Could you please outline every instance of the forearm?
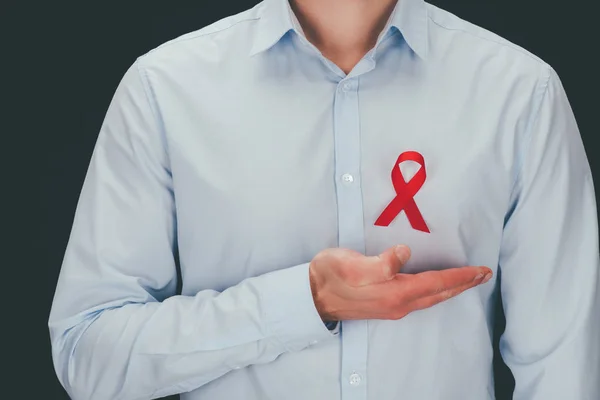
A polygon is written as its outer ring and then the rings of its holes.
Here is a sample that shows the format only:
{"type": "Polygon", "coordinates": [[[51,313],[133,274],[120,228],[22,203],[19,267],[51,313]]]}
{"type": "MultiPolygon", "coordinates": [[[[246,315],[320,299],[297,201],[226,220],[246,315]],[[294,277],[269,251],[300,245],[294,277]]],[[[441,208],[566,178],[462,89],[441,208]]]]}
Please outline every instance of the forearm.
{"type": "Polygon", "coordinates": [[[513,400],[530,400],[569,399],[592,400],[597,399],[600,392],[600,355],[598,328],[598,321],[588,320],[588,323],[575,331],[569,333],[561,343],[549,353],[523,363],[511,358],[507,361],[518,382],[513,395],[513,400]]]}
{"type": "MultiPolygon", "coordinates": [[[[541,283],[538,287],[528,279],[521,279],[531,283],[529,288],[522,288],[523,292],[527,292],[529,300],[524,298],[521,303],[529,302],[531,313],[524,312],[524,308],[507,310],[511,316],[504,336],[501,342],[501,350],[505,361],[512,371],[516,381],[513,400],[531,400],[568,399],[594,400],[600,395],[600,293],[597,255],[589,254],[579,255],[572,265],[574,271],[569,279],[557,279],[550,285],[558,287],[551,291],[541,283]]],[[[512,303],[519,304],[519,295],[512,293],[512,303]]]]}
{"type": "Polygon", "coordinates": [[[323,324],[314,306],[308,281],[308,266],[304,264],[245,280],[221,293],[205,289],[193,297],[174,296],[162,302],[151,302],[143,304],[128,304],[100,311],[70,327],[66,320],[50,321],[55,366],[62,383],[73,399],[130,399],[153,398],[192,390],[220,377],[233,369],[272,361],[283,352],[300,350],[317,341],[330,339],[334,337],[323,324]]]}

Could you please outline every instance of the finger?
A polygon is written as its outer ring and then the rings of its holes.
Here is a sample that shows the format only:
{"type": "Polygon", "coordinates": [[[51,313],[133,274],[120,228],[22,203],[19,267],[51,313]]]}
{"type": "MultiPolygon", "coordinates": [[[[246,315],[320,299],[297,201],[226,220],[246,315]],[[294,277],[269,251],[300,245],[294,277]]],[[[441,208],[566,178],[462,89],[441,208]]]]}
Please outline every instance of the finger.
{"type": "Polygon", "coordinates": [[[388,249],[379,255],[374,257],[370,257],[370,261],[375,265],[367,266],[374,274],[373,279],[370,283],[379,283],[392,280],[409,259],[411,255],[411,252],[409,247],[405,245],[397,245],[388,249]]]}
{"type": "Polygon", "coordinates": [[[418,298],[410,302],[407,306],[409,312],[411,312],[428,308],[457,296],[465,291],[488,281],[489,279],[484,276],[468,283],[457,286],[426,297],[418,298]]]}
{"type": "Polygon", "coordinates": [[[403,283],[405,295],[407,300],[414,300],[431,296],[466,285],[475,285],[481,283],[488,274],[491,278],[492,272],[489,268],[485,267],[465,266],[467,267],[453,268],[440,271],[428,271],[412,275],[401,274],[397,275],[397,279],[403,283]]]}

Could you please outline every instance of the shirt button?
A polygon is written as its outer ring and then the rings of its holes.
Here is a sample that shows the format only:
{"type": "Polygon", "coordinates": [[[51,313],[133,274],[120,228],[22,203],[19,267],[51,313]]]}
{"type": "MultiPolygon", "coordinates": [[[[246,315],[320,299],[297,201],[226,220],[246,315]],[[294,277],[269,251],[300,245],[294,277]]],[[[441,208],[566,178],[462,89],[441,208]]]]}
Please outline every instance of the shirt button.
{"type": "Polygon", "coordinates": [[[361,382],[362,378],[361,377],[358,373],[352,373],[349,378],[349,381],[350,385],[354,386],[358,386],[361,382]]]}
{"type": "Polygon", "coordinates": [[[354,180],[354,177],[350,174],[346,173],[347,174],[342,175],[342,181],[349,184],[350,182],[351,184],[354,180]]]}
{"type": "Polygon", "coordinates": [[[348,92],[352,90],[353,86],[351,82],[347,82],[343,84],[342,89],[343,91],[348,92]]]}
{"type": "Polygon", "coordinates": [[[234,366],[233,369],[236,370],[240,369],[242,367],[238,366],[234,366]]]}

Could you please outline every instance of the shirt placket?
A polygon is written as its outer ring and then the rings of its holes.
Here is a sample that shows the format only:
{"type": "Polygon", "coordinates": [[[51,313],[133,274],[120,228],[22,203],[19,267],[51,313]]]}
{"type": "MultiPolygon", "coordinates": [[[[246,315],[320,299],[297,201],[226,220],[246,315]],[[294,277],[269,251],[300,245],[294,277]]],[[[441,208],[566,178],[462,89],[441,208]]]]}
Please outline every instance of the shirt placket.
{"type": "MultiPolygon", "coordinates": [[[[339,247],[351,249],[364,254],[365,246],[363,208],[360,167],[360,117],[358,95],[359,81],[358,77],[349,76],[339,81],[335,95],[334,113],[335,167],[338,222],[338,229],[339,247]]],[[[343,400],[367,400],[367,365],[368,333],[366,320],[342,321],[342,338],[341,394],[343,400]]]]}

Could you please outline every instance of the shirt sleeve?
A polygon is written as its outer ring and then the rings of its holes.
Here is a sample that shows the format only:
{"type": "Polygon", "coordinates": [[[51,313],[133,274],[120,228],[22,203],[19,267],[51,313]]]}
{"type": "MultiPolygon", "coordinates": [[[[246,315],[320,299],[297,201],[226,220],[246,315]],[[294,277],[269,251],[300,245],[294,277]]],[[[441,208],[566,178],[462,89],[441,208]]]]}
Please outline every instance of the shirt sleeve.
{"type": "Polygon", "coordinates": [[[548,67],[548,74],[541,87],[543,95],[538,102],[530,127],[521,167],[513,193],[511,209],[506,219],[500,256],[501,290],[506,318],[506,328],[500,342],[500,352],[515,378],[514,400],[587,399],[600,399],[600,293],[597,211],[591,172],[575,119],[560,79],[552,68],[548,67]]]}
{"type": "Polygon", "coordinates": [[[235,369],[272,361],[284,352],[298,351],[318,342],[336,337],[325,326],[316,309],[311,294],[307,264],[284,266],[279,270],[247,279],[223,291],[203,290],[192,296],[176,295],[177,277],[174,253],[176,246],[176,209],[166,141],[139,59],[125,74],[113,98],[97,140],[79,199],[49,319],[53,361],[59,380],[73,399],[144,399],[191,391],[235,369]]]}

